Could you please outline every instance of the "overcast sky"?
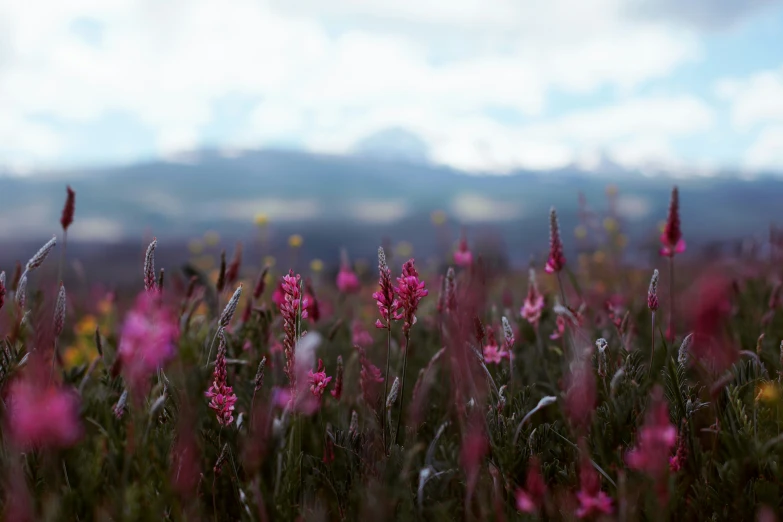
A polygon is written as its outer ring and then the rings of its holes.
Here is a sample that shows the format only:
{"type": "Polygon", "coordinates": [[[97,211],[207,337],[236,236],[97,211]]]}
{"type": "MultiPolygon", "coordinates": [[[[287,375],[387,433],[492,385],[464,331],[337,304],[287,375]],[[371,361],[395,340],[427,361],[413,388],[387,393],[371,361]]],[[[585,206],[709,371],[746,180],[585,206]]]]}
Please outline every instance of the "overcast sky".
{"type": "Polygon", "coordinates": [[[681,172],[705,174],[722,168],[783,171],[783,3],[773,0],[140,0],[0,0],[0,167],[20,173],[43,168],[120,164],[154,158],[172,158],[186,151],[212,146],[230,153],[242,148],[281,147],[332,153],[351,153],[363,140],[399,128],[421,140],[430,161],[466,170],[503,172],[516,168],[555,168],[575,163],[590,169],[607,160],[630,168],[660,166],[681,172]]]}

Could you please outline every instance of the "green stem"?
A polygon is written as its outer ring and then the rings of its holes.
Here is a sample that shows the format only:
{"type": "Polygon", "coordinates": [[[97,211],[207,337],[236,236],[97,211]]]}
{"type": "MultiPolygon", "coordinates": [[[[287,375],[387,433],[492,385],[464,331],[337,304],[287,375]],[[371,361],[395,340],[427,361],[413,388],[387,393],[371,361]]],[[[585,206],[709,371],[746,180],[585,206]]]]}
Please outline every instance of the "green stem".
{"type": "Polygon", "coordinates": [[[652,311],[651,319],[652,323],[651,330],[652,330],[651,335],[652,340],[651,343],[651,350],[650,363],[649,374],[651,377],[652,373],[655,345],[655,311],[652,311]]]}
{"type": "Polygon", "coordinates": [[[394,443],[397,443],[401,421],[403,414],[403,402],[407,362],[407,358],[410,346],[409,339],[409,332],[406,332],[405,337],[405,351],[403,361],[403,365],[399,399],[400,403],[398,420],[395,431],[394,443]]]}
{"type": "Polygon", "coordinates": [[[673,254],[669,258],[669,327],[668,325],[669,332],[669,340],[674,340],[674,327],[673,323],[674,311],[674,271],[673,254]]]}

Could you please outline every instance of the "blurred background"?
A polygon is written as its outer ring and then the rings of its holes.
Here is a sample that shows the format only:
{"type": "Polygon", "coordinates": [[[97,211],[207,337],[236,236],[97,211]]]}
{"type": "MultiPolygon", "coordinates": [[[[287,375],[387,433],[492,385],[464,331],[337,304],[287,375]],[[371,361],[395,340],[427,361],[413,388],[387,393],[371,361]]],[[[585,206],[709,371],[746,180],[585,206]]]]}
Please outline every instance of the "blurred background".
{"type": "Polygon", "coordinates": [[[241,240],[248,265],[337,267],[340,246],[361,263],[372,266],[378,244],[387,244],[402,256],[447,256],[463,231],[474,251],[520,267],[546,250],[549,206],[558,206],[567,248],[589,250],[591,238],[610,236],[630,260],[654,257],[672,184],[680,186],[684,233],[692,256],[747,249],[747,238],[767,239],[771,223],[783,217],[783,2],[772,0],[458,0],[425,2],[410,0],[231,0],[74,0],[70,1],[2,0],[0,12],[0,264],[8,270],[16,260],[24,260],[58,230],[66,183],[76,191],[76,218],[69,232],[69,248],[82,272],[107,281],[138,280],[145,245],[156,235],[162,266],[190,261],[208,270],[241,240]]]}

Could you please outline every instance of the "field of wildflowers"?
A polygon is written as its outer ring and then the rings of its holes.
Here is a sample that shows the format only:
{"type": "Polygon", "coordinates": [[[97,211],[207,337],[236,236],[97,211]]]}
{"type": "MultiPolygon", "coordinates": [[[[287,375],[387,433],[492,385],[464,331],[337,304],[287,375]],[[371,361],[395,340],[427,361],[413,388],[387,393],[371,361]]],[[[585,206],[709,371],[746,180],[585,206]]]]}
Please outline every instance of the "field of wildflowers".
{"type": "MultiPolygon", "coordinates": [[[[1,508],[6,521],[275,520],[777,520],[783,505],[783,469],[781,247],[778,236],[771,235],[768,255],[730,260],[688,260],[679,217],[679,191],[673,189],[657,267],[628,266],[622,262],[620,225],[612,215],[605,218],[603,241],[571,262],[554,208],[549,215],[550,245],[541,245],[542,259],[521,272],[496,270],[472,249],[464,231],[451,256],[437,268],[379,250],[377,270],[359,274],[344,250],[335,281],[324,281],[320,260],[305,273],[244,264],[241,247],[211,275],[157,270],[154,252],[166,245],[153,240],[139,263],[138,295],[72,291],[59,283],[67,258],[67,231],[74,219],[75,195],[69,187],[61,221],[62,234],[48,242],[12,275],[0,274],[1,508]]],[[[593,231],[596,216],[585,215],[575,234],[581,241],[593,231]]]]}

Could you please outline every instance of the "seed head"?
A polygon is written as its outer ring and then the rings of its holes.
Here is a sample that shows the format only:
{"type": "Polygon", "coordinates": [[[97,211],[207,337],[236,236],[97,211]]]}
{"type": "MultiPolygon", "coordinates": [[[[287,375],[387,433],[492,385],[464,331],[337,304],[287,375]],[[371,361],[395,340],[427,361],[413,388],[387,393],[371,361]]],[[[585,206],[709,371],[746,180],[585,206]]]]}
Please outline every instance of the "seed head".
{"type": "Polygon", "coordinates": [[[264,356],[260,362],[258,366],[257,372],[254,379],[254,392],[258,392],[263,386],[265,369],[266,361],[266,356],[264,356]]]}
{"type": "Polygon", "coordinates": [[[156,277],[154,263],[154,254],[157,243],[157,239],[153,237],[153,241],[149,245],[146,251],[144,266],[144,286],[146,291],[151,291],[155,290],[156,284],[156,277]]]}
{"type": "Polygon", "coordinates": [[[17,305],[20,310],[24,310],[26,302],[26,296],[27,276],[23,275],[19,281],[15,295],[15,300],[17,305]]]}
{"type": "Polygon", "coordinates": [[[648,307],[651,311],[655,312],[659,306],[659,302],[657,294],[657,290],[659,279],[659,272],[656,268],[652,275],[649,286],[647,299],[648,307]]]}
{"type": "Polygon", "coordinates": [[[220,318],[219,323],[221,327],[227,327],[231,321],[235,313],[241,295],[242,289],[242,284],[240,283],[229,301],[223,311],[220,318]]]}
{"type": "Polygon", "coordinates": [[[548,273],[557,273],[561,271],[565,264],[566,260],[564,256],[562,242],[559,230],[559,225],[556,210],[553,206],[550,210],[550,253],[544,270],[548,273]]]}
{"type": "Polygon", "coordinates": [[[66,307],[66,292],[63,284],[61,283],[57,298],[54,316],[54,322],[55,336],[59,337],[63,331],[65,319],[66,307]]]}
{"type": "Polygon", "coordinates": [[[688,334],[683,340],[679,349],[678,354],[678,362],[683,365],[687,364],[689,356],[690,349],[692,342],[693,334],[688,334]]]}
{"type": "Polygon", "coordinates": [[[400,385],[400,381],[398,377],[396,377],[389,392],[386,403],[386,409],[391,411],[392,405],[396,402],[399,392],[400,385]]]}
{"type": "Polygon", "coordinates": [[[27,263],[25,268],[25,272],[30,272],[40,266],[44,261],[56,244],[56,236],[53,236],[50,240],[39,249],[36,253],[27,263]]]}

